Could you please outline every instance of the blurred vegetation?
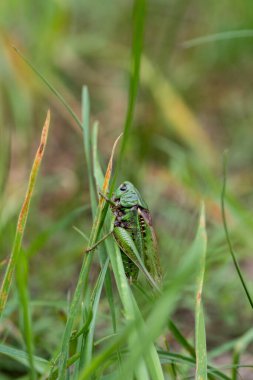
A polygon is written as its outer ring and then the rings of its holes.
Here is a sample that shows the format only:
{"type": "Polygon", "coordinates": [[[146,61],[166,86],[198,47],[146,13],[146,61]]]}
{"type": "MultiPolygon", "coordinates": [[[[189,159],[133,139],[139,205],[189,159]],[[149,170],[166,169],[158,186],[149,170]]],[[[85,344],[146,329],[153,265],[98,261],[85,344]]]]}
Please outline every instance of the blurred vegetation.
{"type": "MultiPolygon", "coordinates": [[[[253,290],[252,280],[253,264],[251,254],[253,247],[252,139],[253,106],[252,45],[253,5],[251,0],[230,0],[206,2],[195,0],[147,0],[144,42],[139,90],[133,125],[117,182],[128,179],[138,187],[151,210],[158,239],[164,271],[170,279],[195,236],[200,201],[204,200],[206,206],[208,239],[203,297],[206,325],[207,346],[211,359],[213,350],[220,350],[216,365],[231,365],[234,346],[227,353],[222,345],[251,332],[252,313],[230,257],[223,229],[220,207],[220,197],[222,185],[222,152],[229,147],[228,193],[226,202],[231,239],[251,294],[253,290]],[[194,40],[203,36],[210,36],[209,41],[194,40]]],[[[59,101],[12,48],[17,47],[65,98],[77,115],[81,117],[81,95],[83,84],[89,88],[91,107],[91,126],[96,119],[100,124],[98,144],[99,155],[104,169],[110,155],[113,143],[122,130],[127,109],[129,72],[133,28],[132,1],[47,1],[11,0],[0,3],[0,256],[3,273],[12,245],[18,215],[24,196],[31,165],[47,109],[51,109],[51,128],[47,149],[30,211],[23,247],[23,251],[29,258],[29,281],[35,354],[50,360],[57,353],[66,320],[66,309],[75,288],[86,243],[73,225],[88,235],[92,224],[87,166],[84,159],[82,132],[59,101]]],[[[2,341],[16,348],[24,348],[18,310],[17,285],[14,284],[0,332],[2,341]]],[[[194,340],[194,304],[193,285],[189,284],[180,294],[173,317],[189,341],[194,340]]],[[[0,379],[20,378],[26,373],[23,366],[0,355],[0,379]]],[[[108,307],[106,298],[102,292],[96,339],[101,338],[105,330],[109,335],[108,307]]],[[[252,337],[244,347],[243,363],[252,363],[252,337]]],[[[95,283],[100,268],[96,252],[91,274],[91,282],[95,283]]],[[[175,351],[178,345],[169,334],[164,338],[175,351]]],[[[249,380],[252,372],[240,369],[241,378],[249,380]]]]}

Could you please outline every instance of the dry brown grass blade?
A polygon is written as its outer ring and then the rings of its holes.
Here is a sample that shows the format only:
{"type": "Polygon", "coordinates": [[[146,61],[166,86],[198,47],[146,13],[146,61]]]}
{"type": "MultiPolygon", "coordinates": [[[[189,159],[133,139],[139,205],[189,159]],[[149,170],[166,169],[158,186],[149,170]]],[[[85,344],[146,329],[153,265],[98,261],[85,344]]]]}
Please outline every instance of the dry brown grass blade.
{"type": "MultiPolygon", "coordinates": [[[[110,178],[111,178],[112,169],[114,153],[119,140],[121,138],[122,134],[121,133],[115,141],[112,150],[111,155],[107,168],[105,175],[104,181],[102,189],[103,194],[107,194],[106,193],[109,187],[110,178]]],[[[106,200],[102,197],[100,197],[99,206],[101,207],[105,201],[106,200]]]]}
{"type": "Polygon", "coordinates": [[[48,111],[46,119],[42,131],[40,143],[36,153],[35,157],[31,171],[27,191],[25,197],[18,219],[17,227],[12,250],[8,263],[4,276],[0,291],[0,316],[1,316],[6,304],[11,285],[13,274],[19,255],[22,244],[23,237],[30,205],[31,200],[39,169],[44,153],[47,140],[48,132],[50,121],[50,111],[48,111]]]}

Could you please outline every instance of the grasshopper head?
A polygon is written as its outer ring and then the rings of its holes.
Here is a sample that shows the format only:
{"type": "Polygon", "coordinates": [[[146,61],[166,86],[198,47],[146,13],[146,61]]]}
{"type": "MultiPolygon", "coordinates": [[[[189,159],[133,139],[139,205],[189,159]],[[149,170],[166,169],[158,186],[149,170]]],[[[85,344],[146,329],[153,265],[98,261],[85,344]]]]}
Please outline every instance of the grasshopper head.
{"type": "Polygon", "coordinates": [[[118,187],[114,194],[113,201],[118,202],[121,206],[129,208],[135,206],[140,206],[146,209],[148,208],[146,204],[142,198],[139,192],[130,181],[125,181],[118,187]]]}

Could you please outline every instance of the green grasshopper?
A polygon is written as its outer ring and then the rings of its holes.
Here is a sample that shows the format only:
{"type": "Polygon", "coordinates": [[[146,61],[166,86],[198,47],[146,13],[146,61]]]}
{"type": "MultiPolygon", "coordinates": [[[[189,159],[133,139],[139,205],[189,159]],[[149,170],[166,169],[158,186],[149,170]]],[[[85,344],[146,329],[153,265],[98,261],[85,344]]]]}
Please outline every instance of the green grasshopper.
{"type": "Polygon", "coordinates": [[[111,231],[103,238],[97,242],[94,246],[85,250],[88,252],[92,250],[112,233],[120,249],[125,272],[127,277],[132,281],[136,281],[140,270],[145,274],[147,278],[154,287],[158,288],[158,284],[162,277],[160,261],[157,248],[157,244],[150,213],[147,205],[142,198],[139,192],[130,181],[124,181],[118,188],[111,199],[100,193],[110,205],[111,210],[113,214],[112,227],[111,231]]]}

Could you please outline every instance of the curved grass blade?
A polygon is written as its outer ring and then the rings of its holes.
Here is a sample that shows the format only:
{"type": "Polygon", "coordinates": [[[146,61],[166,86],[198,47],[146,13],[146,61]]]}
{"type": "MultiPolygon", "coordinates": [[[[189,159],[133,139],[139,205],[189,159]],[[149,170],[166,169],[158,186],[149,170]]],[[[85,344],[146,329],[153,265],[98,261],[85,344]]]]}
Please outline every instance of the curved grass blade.
{"type": "MultiPolygon", "coordinates": [[[[183,364],[188,366],[195,367],[196,363],[195,359],[191,357],[180,354],[158,350],[158,352],[160,359],[162,363],[172,363],[183,364]]],[[[208,375],[216,375],[215,379],[230,380],[232,379],[223,373],[218,369],[212,366],[208,365],[207,369],[208,375]]]]}
{"type": "Polygon", "coordinates": [[[11,254],[1,287],[0,292],[0,318],[1,316],[6,304],[11,285],[13,274],[20,252],[21,247],[26,224],[30,203],[32,196],[41,162],[43,157],[47,139],[50,120],[50,111],[48,111],[45,123],[42,130],[41,139],[34,161],[31,172],[30,176],[27,190],[24,202],[21,209],[19,216],[12,250],[11,254]]]}
{"type": "MultiPolygon", "coordinates": [[[[0,354],[3,355],[7,356],[28,367],[30,366],[28,354],[25,351],[13,348],[7,345],[1,344],[0,345],[0,354]]],[[[38,357],[39,356],[34,356],[33,359],[35,368],[38,373],[43,374],[48,369],[49,363],[46,359],[38,357]]]]}
{"type": "Polygon", "coordinates": [[[221,196],[221,205],[223,224],[226,238],[230,253],[235,267],[245,292],[248,300],[253,310],[253,301],[249,292],[248,288],[244,279],[238,262],[236,258],[235,253],[233,249],[229,234],[227,224],[225,209],[225,199],[226,189],[227,167],[227,152],[225,152],[223,156],[223,186],[221,196]]]}
{"type": "Polygon", "coordinates": [[[190,48],[204,44],[213,42],[220,41],[228,40],[238,38],[252,38],[253,36],[253,30],[251,29],[246,29],[242,30],[236,30],[228,31],[202,36],[200,36],[190,40],[188,40],[182,43],[182,47],[185,48],[190,48]]]}
{"type": "Polygon", "coordinates": [[[82,124],[80,120],[73,110],[64,98],[50,83],[38,69],[33,65],[31,61],[27,58],[14,46],[13,47],[14,50],[24,61],[43,82],[58,99],[64,106],[75,121],[80,128],[82,129],[82,124]]]}
{"type": "Polygon", "coordinates": [[[172,320],[169,320],[168,323],[168,327],[171,332],[178,343],[180,343],[183,348],[194,358],[195,358],[195,350],[193,346],[187,341],[178,328],[172,320]]]}

